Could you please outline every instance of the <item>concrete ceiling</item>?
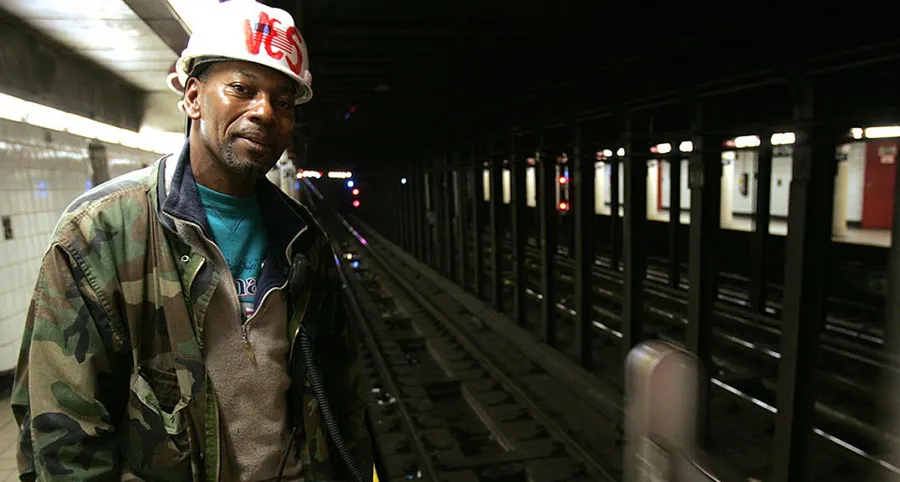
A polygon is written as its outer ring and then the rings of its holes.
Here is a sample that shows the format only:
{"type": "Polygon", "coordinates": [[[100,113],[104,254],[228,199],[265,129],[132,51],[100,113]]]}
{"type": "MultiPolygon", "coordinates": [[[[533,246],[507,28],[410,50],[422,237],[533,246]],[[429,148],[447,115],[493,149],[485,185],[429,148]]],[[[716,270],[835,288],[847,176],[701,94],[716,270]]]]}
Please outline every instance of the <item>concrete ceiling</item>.
{"type": "Polygon", "coordinates": [[[8,11],[39,32],[73,49],[79,53],[114,72],[135,86],[147,92],[166,91],[165,77],[178,55],[122,0],[81,0],[74,2],[70,0],[0,0],[0,7],[8,11]]]}
{"type": "Polygon", "coordinates": [[[142,129],[147,128],[170,132],[179,132],[183,127],[183,115],[177,108],[177,96],[167,88],[165,80],[178,55],[187,43],[188,34],[181,20],[169,7],[167,0],[0,0],[0,7],[15,16],[38,33],[62,44],[111,71],[147,94],[142,129]]]}

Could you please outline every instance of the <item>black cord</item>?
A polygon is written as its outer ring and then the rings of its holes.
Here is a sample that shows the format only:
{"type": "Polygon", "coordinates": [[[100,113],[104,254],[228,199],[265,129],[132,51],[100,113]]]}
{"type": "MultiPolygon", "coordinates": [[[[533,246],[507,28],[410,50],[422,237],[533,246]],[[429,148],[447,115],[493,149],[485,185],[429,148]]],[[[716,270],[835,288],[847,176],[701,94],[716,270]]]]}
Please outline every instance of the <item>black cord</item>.
{"type": "Polygon", "coordinates": [[[280,464],[279,470],[276,479],[277,482],[281,482],[286,465],[297,431],[297,426],[295,425],[291,432],[288,445],[283,454],[282,460],[280,464]]]}
{"type": "Polygon", "coordinates": [[[341,435],[329,403],[325,395],[324,385],[316,367],[312,345],[307,334],[306,330],[301,328],[300,340],[304,358],[307,366],[307,375],[316,397],[318,401],[320,410],[331,438],[341,457],[352,477],[357,482],[365,482],[363,475],[356,466],[348,449],[347,448],[341,435]]]}

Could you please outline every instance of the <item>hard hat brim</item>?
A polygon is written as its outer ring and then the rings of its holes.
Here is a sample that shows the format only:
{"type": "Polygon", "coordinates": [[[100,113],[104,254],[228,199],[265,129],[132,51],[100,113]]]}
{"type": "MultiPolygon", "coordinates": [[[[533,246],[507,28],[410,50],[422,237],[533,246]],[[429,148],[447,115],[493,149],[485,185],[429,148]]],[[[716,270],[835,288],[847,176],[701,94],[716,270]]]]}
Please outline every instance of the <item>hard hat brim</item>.
{"type": "MultiPolygon", "coordinates": [[[[306,103],[312,99],[313,95],[311,85],[312,75],[306,70],[304,78],[298,75],[289,69],[278,66],[274,66],[259,62],[252,58],[213,56],[200,56],[196,57],[182,56],[178,61],[176,65],[177,79],[181,84],[180,92],[170,85],[171,89],[179,93],[183,94],[187,80],[199,66],[220,62],[249,62],[269,68],[284,74],[298,84],[297,95],[294,104],[298,105],[306,103]]],[[[172,81],[166,83],[172,84],[172,81]]]]}

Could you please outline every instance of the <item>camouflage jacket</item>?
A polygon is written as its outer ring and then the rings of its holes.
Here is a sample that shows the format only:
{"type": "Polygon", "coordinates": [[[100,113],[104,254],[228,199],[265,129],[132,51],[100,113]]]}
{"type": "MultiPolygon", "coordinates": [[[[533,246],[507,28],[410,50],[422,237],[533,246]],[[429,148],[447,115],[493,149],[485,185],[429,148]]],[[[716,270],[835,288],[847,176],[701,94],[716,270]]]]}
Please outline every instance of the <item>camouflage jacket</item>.
{"type": "MultiPolygon", "coordinates": [[[[181,200],[197,191],[190,168],[175,169],[171,166],[189,164],[184,155],[164,157],[150,167],[124,175],[87,192],[69,206],[58,223],[43,261],[28,313],[12,396],[12,407],[20,429],[18,465],[21,480],[76,480],[215,481],[231,479],[221,459],[222,431],[217,403],[202,356],[204,320],[219,274],[172,229],[174,219],[206,223],[181,200]]],[[[257,190],[270,245],[283,247],[278,253],[293,253],[291,262],[283,254],[267,259],[258,293],[261,297],[267,287],[288,284],[291,387],[288,404],[297,439],[293,445],[303,463],[305,480],[352,480],[329,437],[318,403],[308,382],[298,339],[301,326],[312,334],[314,350],[327,395],[344,441],[361,472],[371,474],[372,450],[366,424],[358,347],[348,328],[333,251],[324,233],[307,210],[263,179],[257,190]],[[262,284],[267,275],[275,283],[262,284]]]]}

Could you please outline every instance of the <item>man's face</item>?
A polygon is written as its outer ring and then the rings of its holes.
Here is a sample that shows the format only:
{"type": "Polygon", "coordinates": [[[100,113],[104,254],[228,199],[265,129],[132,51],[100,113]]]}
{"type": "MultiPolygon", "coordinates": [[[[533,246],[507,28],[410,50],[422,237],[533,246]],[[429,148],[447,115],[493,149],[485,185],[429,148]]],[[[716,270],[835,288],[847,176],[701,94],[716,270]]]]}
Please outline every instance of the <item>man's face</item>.
{"type": "Polygon", "coordinates": [[[191,78],[186,89],[186,101],[193,107],[188,109],[188,114],[194,122],[199,122],[199,131],[203,141],[215,158],[233,172],[242,176],[261,177],[273,167],[289,142],[294,120],[294,104],[296,84],[288,76],[270,68],[255,63],[235,61],[214,63],[209,67],[203,80],[191,78]]]}

